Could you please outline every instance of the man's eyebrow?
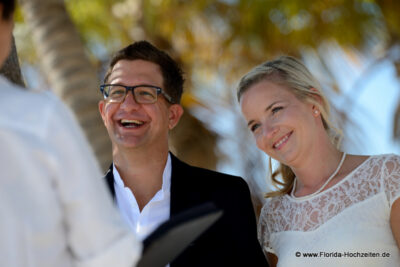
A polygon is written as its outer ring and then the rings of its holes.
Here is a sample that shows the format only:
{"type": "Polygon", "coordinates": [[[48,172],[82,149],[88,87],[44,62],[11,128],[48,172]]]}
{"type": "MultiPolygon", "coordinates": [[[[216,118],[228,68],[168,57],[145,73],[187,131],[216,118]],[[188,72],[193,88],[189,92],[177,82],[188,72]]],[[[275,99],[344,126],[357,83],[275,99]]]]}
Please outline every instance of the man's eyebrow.
{"type": "MultiPolygon", "coordinates": [[[[270,110],[274,105],[280,102],[281,102],[283,101],[278,101],[280,100],[276,101],[267,106],[268,107],[264,110],[266,111],[270,110]]],[[[254,120],[250,120],[247,125],[248,126],[250,126],[253,122],[254,124],[254,120]]]]}

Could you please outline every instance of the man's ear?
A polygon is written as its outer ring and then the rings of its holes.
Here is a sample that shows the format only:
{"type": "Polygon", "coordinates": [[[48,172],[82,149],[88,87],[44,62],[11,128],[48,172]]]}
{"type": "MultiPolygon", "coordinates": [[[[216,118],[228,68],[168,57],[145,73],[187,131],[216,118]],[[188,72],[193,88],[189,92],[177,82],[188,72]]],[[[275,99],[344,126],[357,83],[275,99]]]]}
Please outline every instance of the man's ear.
{"type": "Polygon", "coordinates": [[[184,111],[182,106],[179,104],[173,104],[169,106],[169,130],[172,130],[178,123],[184,111]]]}
{"type": "Polygon", "coordinates": [[[100,100],[98,103],[98,106],[100,114],[102,118],[103,122],[105,122],[105,112],[106,104],[104,100],[100,100]]]}

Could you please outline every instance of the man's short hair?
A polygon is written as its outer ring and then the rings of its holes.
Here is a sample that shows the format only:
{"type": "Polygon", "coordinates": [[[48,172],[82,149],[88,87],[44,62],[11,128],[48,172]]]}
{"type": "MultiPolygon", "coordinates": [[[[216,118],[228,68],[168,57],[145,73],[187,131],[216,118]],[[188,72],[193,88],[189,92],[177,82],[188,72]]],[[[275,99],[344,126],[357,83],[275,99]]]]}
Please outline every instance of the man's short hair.
{"type": "Polygon", "coordinates": [[[181,96],[183,91],[183,86],[184,80],[182,71],[176,62],[166,53],[162,51],[146,41],[138,41],[118,51],[112,58],[104,79],[104,83],[107,83],[110,75],[114,66],[118,61],[123,60],[142,60],[151,62],[156,64],[160,67],[163,78],[163,90],[172,97],[173,103],[180,103],[181,96]]]}
{"type": "Polygon", "coordinates": [[[12,16],[14,12],[15,6],[15,0],[0,0],[0,4],[2,4],[3,8],[3,13],[2,11],[1,18],[4,20],[9,20],[12,16]]]}

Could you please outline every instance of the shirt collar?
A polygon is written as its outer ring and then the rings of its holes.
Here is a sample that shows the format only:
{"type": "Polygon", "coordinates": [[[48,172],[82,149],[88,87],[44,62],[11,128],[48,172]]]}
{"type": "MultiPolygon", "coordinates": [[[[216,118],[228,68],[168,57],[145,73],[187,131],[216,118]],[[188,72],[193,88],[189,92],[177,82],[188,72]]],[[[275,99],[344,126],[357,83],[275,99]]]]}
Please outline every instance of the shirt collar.
{"type": "Polygon", "coordinates": [[[163,179],[162,190],[164,193],[170,193],[171,175],[172,170],[171,157],[169,152],[168,155],[166,165],[164,169],[163,175],[163,179]]]}
{"type": "MultiPolygon", "coordinates": [[[[171,177],[171,172],[172,168],[171,159],[170,153],[168,153],[167,161],[165,166],[164,169],[162,179],[162,186],[161,190],[163,194],[169,195],[170,191],[171,177]]],[[[117,169],[116,168],[114,162],[113,165],[113,171],[114,181],[116,185],[123,188],[125,185],[117,169]]]]}

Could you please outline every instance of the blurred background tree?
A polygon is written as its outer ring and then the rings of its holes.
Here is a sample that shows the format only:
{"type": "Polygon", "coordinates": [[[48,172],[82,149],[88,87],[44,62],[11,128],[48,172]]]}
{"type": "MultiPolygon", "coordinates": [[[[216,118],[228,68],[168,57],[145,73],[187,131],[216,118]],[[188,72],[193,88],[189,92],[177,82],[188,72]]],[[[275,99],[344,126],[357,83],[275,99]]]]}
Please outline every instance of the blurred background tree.
{"type": "MultiPolygon", "coordinates": [[[[97,102],[100,97],[98,87],[111,54],[134,41],[146,39],[170,53],[182,66],[186,74],[185,92],[182,101],[186,112],[181,122],[171,135],[171,150],[183,159],[195,165],[243,175],[250,185],[257,209],[262,203],[262,192],[268,191],[267,170],[264,156],[256,150],[253,142],[239,113],[235,92],[235,86],[239,78],[257,64],[282,54],[288,54],[302,58],[321,82],[334,107],[333,118],[344,131],[345,139],[343,145],[362,153],[365,145],[365,134],[351,115],[357,107],[357,100],[365,88],[362,83],[376,71],[377,66],[383,62],[394,68],[396,75],[400,77],[400,1],[389,0],[217,0],[50,0],[20,0],[22,12],[18,12],[15,33],[18,52],[25,78],[32,88],[52,88],[73,110],[86,133],[103,168],[111,162],[110,146],[97,111],[97,102]],[[344,80],[353,85],[346,87],[344,80]]],[[[400,139],[400,101],[393,113],[392,134],[394,139],[400,139]]]]}

